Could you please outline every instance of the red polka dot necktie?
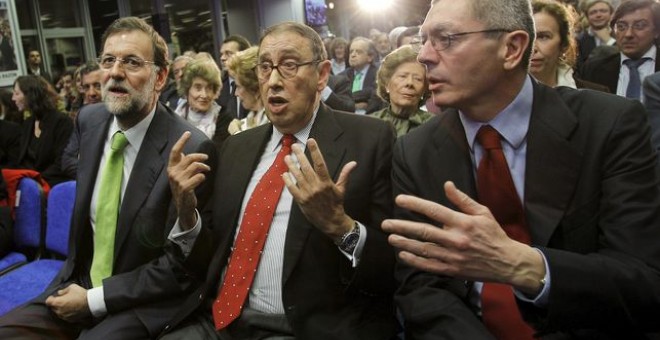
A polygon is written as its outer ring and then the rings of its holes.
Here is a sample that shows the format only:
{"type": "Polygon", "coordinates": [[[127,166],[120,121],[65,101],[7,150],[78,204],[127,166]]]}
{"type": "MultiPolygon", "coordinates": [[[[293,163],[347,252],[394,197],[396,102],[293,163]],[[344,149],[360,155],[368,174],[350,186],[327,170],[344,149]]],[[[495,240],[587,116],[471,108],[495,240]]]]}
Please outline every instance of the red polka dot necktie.
{"type": "Polygon", "coordinates": [[[265,242],[284,184],[282,174],[288,170],[283,158],[291,152],[291,146],[295,140],[294,135],[284,135],[282,139],[282,146],[273,163],[257,184],[247,204],[225,275],[224,281],[214,302],[212,308],[214,322],[217,330],[224,329],[239,316],[253,281],[265,242]]]}
{"type": "MultiPolygon", "coordinates": [[[[510,238],[526,244],[531,244],[531,239],[524,214],[523,206],[515,188],[507,162],[503,152],[499,133],[489,125],[483,125],[477,133],[477,141],[485,149],[477,171],[477,187],[479,202],[489,208],[498,222],[510,238]]],[[[516,304],[511,286],[503,284],[485,282],[483,288],[481,296],[482,306],[482,318],[489,331],[498,339],[533,339],[534,330],[524,322],[516,304]]]]}

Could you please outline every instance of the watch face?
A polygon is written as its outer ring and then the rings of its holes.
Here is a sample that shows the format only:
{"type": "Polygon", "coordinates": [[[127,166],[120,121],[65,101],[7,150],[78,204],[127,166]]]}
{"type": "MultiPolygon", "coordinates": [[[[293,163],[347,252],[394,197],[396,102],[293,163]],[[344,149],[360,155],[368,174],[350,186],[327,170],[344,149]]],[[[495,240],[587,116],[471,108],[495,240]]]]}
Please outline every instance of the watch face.
{"type": "Polygon", "coordinates": [[[340,246],[340,248],[348,253],[352,253],[356,246],[359,239],[359,233],[355,232],[351,233],[345,237],[340,246]]]}

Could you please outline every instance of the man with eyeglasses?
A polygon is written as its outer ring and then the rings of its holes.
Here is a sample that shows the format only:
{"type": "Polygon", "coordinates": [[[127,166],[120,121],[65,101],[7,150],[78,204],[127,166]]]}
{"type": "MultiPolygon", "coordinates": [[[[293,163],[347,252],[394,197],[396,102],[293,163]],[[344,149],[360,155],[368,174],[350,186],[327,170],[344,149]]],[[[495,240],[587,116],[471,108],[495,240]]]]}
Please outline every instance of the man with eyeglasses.
{"type": "Polygon", "coordinates": [[[612,18],[612,25],[616,39],[616,44],[619,49],[619,53],[611,54],[603,57],[590,59],[583,66],[582,79],[607,86],[612,93],[632,99],[641,100],[643,93],[641,84],[648,75],[660,71],[660,63],[657,58],[657,44],[660,31],[660,4],[652,0],[632,0],[621,4],[616,10],[612,18]]]}
{"type": "Polygon", "coordinates": [[[601,92],[546,87],[527,74],[535,35],[530,0],[434,0],[421,28],[418,60],[425,65],[434,103],[451,109],[397,140],[393,156],[393,191],[395,195],[395,217],[381,224],[398,253],[396,302],[404,319],[405,339],[643,339],[660,330],[656,311],[660,309],[660,220],[660,185],[644,110],[641,103],[601,92]]]}
{"type": "MultiPolygon", "coordinates": [[[[197,155],[197,162],[213,161],[215,149],[212,142],[196,129],[158,103],[158,94],[164,86],[167,75],[167,46],[161,36],[143,20],[135,17],[123,17],[112,23],[102,37],[103,50],[99,62],[102,73],[103,103],[86,105],[77,117],[76,126],[81,139],[75,203],[72,219],[67,258],[58,274],[42,295],[0,318],[0,339],[35,338],[62,339],[138,339],[155,338],[178,309],[186,291],[196,283],[182,271],[177,271],[176,262],[166,252],[166,238],[175,220],[175,212],[166,168],[170,150],[183,134],[188,140],[186,147],[178,151],[197,155]]],[[[202,205],[210,196],[211,176],[197,194],[202,205]]]]}
{"type": "Polygon", "coordinates": [[[212,218],[200,220],[197,216],[189,178],[195,171],[187,157],[172,158],[170,175],[179,210],[179,227],[196,235],[181,247],[184,264],[204,285],[192,293],[179,314],[170,325],[176,330],[162,339],[390,339],[397,333],[393,304],[393,252],[379,226],[391,210],[390,173],[394,132],[390,126],[372,118],[334,111],[321,103],[320,94],[332,70],[321,39],[313,29],[298,23],[285,22],[266,29],[261,39],[256,70],[261,94],[270,123],[229,137],[223,146],[218,164],[215,192],[217,199],[202,216],[208,215],[212,218]]]}

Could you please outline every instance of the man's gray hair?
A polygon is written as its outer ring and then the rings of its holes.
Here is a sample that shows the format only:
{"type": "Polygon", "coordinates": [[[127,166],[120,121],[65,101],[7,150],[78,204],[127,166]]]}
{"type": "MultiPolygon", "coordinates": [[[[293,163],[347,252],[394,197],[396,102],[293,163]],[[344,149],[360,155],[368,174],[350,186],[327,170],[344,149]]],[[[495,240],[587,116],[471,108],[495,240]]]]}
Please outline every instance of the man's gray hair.
{"type": "MultiPolygon", "coordinates": [[[[531,4],[531,0],[470,0],[472,16],[477,20],[484,23],[485,29],[501,29],[509,31],[522,30],[528,33],[529,37],[529,43],[523,55],[522,66],[527,70],[533,49],[535,34],[535,30],[531,4]]],[[[431,5],[437,5],[441,0],[433,0],[431,5]]],[[[448,2],[454,0],[444,0],[448,2]]]]}

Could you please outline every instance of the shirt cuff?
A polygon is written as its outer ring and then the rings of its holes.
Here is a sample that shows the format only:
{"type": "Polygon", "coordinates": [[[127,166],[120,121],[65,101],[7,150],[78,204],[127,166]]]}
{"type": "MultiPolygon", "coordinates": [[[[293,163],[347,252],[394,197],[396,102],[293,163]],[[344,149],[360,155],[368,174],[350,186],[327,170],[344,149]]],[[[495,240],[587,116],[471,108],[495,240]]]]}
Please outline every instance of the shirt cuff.
{"type": "Polygon", "coordinates": [[[325,102],[333,92],[331,88],[330,87],[326,85],[324,89],[322,90],[321,95],[322,100],[325,102]]]}
{"type": "Polygon", "coordinates": [[[168,239],[174,244],[178,245],[185,257],[189,255],[199,234],[201,230],[201,218],[199,212],[195,208],[196,219],[196,223],[194,227],[189,230],[183,231],[179,223],[178,217],[173,227],[168,236],[168,239]]]}
{"type": "Polygon", "coordinates": [[[106,305],[104,299],[104,293],[103,286],[93,288],[87,290],[87,294],[88,306],[92,315],[96,318],[100,318],[105,316],[107,314],[107,310],[106,305]]]}
{"type": "Polygon", "coordinates": [[[349,254],[338,247],[341,253],[348,259],[352,262],[353,268],[357,267],[366,241],[367,235],[367,231],[366,227],[359,222],[356,222],[359,228],[359,238],[355,248],[353,251],[353,254],[349,254]]]}
{"type": "Polygon", "coordinates": [[[535,248],[541,255],[544,262],[545,270],[545,274],[544,279],[545,283],[542,288],[539,294],[535,298],[530,298],[523,293],[515,289],[514,288],[514,293],[517,298],[523,301],[534,304],[537,307],[543,307],[547,306],[548,302],[551,283],[551,277],[549,268],[548,263],[546,257],[542,251],[537,248],[535,248]]]}

